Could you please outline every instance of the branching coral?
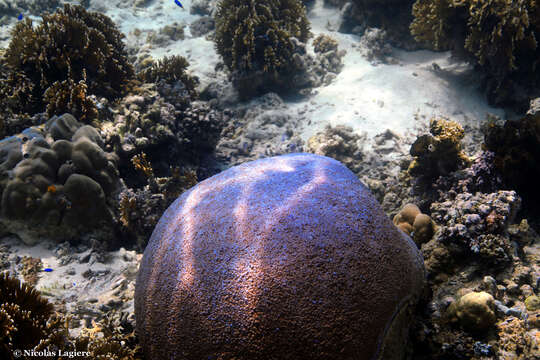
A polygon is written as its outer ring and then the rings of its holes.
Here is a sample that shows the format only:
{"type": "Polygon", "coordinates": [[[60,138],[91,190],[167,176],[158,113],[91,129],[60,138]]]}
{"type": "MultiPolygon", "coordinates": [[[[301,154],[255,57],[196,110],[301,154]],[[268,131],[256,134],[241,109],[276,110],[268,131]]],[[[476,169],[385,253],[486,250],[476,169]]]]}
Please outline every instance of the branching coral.
{"type": "Polygon", "coordinates": [[[65,355],[56,356],[55,359],[71,359],[69,352],[76,351],[89,352],[92,358],[100,358],[130,360],[140,357],[140,349],[136,341],[133,328],[113,321],[112,316],[104,318],[99,324],[94,324],[93,328],[84,329],[79,337],[69,338],[66,319],[54,311],[54,306],[45,299],[32,287],[20,282],[18,279],[10,277],[6,272],[0,275],[0,351],[2,359],[13,360],[17,359],[14,350],[43,351],[53,352],[61,349],[65,355]]]}
{"type": "MultiPolygon", "coordinates": [[[[215,39],[217,51],[222,57],[227,66],[237,78],[241,77],[250,79],[246,81],[264,83],[264,87],[282,87],[287,80],[297,69],[297,64],[291,60],[295,51],[294,37],[301,42],[305,42],[310,34],[308,21],[305,12],[305,6],[298,0],[274,0],[270,1],[254,0],[224,0],[219,3],[216,18],[216,32],[215,39]]],[[[246,89],[245,93],[251,91],[246,89]]]]}
{"type": "Polygon", "coordinates": [[[81,6],[71,6],[66,4],[63,9],[53,14],[44,14],[42,22],[35,27],[29,18],[18,23],[13,30],[11,41],[5,53],[3,60],[9,71],[1,82],[0,93],[6,100],[4,106],[16,113],[34,113],[43,111],[53,98],[59,95],[62,99],[47,107],[47,111],[57,113],[71,111],[76,104],[80,111],[87,107],[92,111],[86,98],[86,93],[112,98],[121,95],[128,80],[133,76],[133,70],[127,59],[122,40],[123,36],[117,29],[111,19],[103,14],[88,12],[81,6]]]}
{"type": "Polygon", "coordinates": [[[67,339],[67,331],[64,327],[62,318],[55,315],[53,305],[39,295],[37,291],[32,287],[20,282],[18,279],[10,277],[6,272],[0,275],[0,352],[4,358],[11,360],[16,359],[12,352],[17,349],[33,350],[37,351],[44,350],[53,345],[63,349],[67,339]]]}
{"type": "Polygon", "coordinates": [[[163,81],[168,84],[173,84],[180,82],[185,90],[193,100],[196,96],[195,88],[199,82],[197,77],[189,75],[186,71],[189,64],[185,57],[174,55],[173,56],[164,58],[154,63],[149,67],[141,71],[138,75],[142,81],[149,82],[154,82],[163,81]]]}
{"type": "Polygon", "coordinates": [[[410,30],[417,40],[425,42],[437,49],[450,49],[475,58],[478,64],[484,67],[490,77],[488,84],[488,90],[493,99],[502,101],[509,96],[505,92],[511,92],[510,84],[517,83],[531,85],[538,84],[540,78],[535,70],[537,65],[540,52],[536,39],[540,34],[540,5],[535,0],[489,0],[485,1],[469,0],[417,0],[413,7],[414,20],[410,30]]]}

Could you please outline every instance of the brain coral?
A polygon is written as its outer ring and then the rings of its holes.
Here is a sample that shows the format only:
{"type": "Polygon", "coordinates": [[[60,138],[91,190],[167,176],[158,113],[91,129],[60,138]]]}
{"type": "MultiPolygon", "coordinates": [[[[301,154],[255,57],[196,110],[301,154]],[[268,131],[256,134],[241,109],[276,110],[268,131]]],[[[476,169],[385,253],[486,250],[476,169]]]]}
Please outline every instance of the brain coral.
{"type": "Polygon", "coordinates": [[[337,161],[323,156],[298,153],[252,161],[229,169],[200,183],[180,196],[167,210],[156,227],[144,254],[136,284],[135,307],[138,334],[148,359],[398,359],[407,333],[408,309],[420,292],[424,281],[423,261],[412,240],[396,228],[364,185],[347,168],[337,161]]]}

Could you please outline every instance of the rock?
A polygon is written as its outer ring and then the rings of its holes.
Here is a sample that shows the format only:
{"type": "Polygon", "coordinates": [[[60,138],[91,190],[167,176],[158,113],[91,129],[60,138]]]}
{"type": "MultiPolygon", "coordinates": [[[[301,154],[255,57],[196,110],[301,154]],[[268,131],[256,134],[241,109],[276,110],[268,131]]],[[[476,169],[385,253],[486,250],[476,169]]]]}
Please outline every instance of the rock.
{"type": "Polygon", "coordinates": [[[540,310],[540,299],[538,296],[534,295],[530,296],[525,299],[525,305],[528,311],[533,311],[540,310]]]}
{"type": "Polygon", "coordinates": [[[164,214],[155,229],[142,260],[135,290],[135,310],[138,334],[147,357],[169,359],[181,354],[184,359],[234,358],[239,359],[337,359],[352,358],[363,360],[378,358],[401,359],[410,320],[407,309],[419,295],[423,287],[424,275],[422,259],[412,240],[396,229],[365,186],[343,165],[332,159],[311,154],[291,154],[250,162],[234,167],[201,182],[183,194],[164,214]]]}
{"type": "Polygon", "coordinates": [[[451,305],[448,310],[452,321],[457,322],[465,329],[470,332],[480,332],[489,328],[495,324],[496,318],[494,311],[495,307],[495,301],[492,295],[486,292],[470,292],[463,296],[456,302],[451,305]]]}
{"type": "Polygon", "coordinates": [[[496,280],[491,276],[485,276],[482,281],[482,287],[489,293],[493,296],[496,296],[497,292],[497,287],[496,280]]]}

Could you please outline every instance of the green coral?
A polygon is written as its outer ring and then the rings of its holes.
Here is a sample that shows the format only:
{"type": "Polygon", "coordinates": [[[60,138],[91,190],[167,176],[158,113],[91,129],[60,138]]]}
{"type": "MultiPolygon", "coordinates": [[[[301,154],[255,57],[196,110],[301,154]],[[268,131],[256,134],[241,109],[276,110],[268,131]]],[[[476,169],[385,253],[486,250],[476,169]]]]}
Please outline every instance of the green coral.
{"type": "Polygon", "coordinates": [[[464,129],[459,123],[445,119],[432,119],[430,122],[430,134],[422,135],[411,145],[410,153],[414,158],[410,165],[408,170],[411,175],[419,178],[428,183],[442,175],[446,175],[469,164],[470,160],[462,151],[460,142],[464,136],[464,129]]]}
{"type": "Polygon", "coordinates": [[[540,54],[536,39],[540,34],[540,6],[536,0],[417,0],[413,6],[414,20],[410,26],[411,32],[417,40],[441,50],[453,50],[457,53],[472,58],[485,69],[491,78],[488,82],[488,90],[494,102],[501,102],[508,98],[511,85],[517,82],[529,85],[538,84],[540,78],[535,70],[540,54]]]}
{"type": "Polygon", "coordinates": [[[243,96],[251,93],[253,89],[258,90],[262,87],[278,90],[287,87],[288,81],[298,68],[292,60],[295,48],[294,38],[305,43],[310,35],[310,28],[306,13],[305,7],[300,0],[222,0],[218,5],[216,17],[216,29],[215,40],[217,51],[222,57],[226,66],[231,70],[236,79],[244,79],[243,84],[237,81],[237,86],[243,96]]]}
{"type": "Polygon", "coordinates": [[[12,38],[2,60],[3,64],[7,69],[0,82],[0,94],[2,98],[2,107],[12,112],[34,114],[46,110],[51,114],[60,114],[64,112],[72,111],[74,107],[82,113],[87,106],[90,112],[94,111],[86,98],[86,93],[111,98],[122,96],[128,80],[133,77],[133,70],[127,59],[127,55],[122,40],[124,35],[119,32],[110,18],[100,13],[88,12],[82,7],[66,4],[64,8],[52,14],[44,14],[42,22],[35,26],[29,17],[17,23],[12,32],[12,38]],[[66,99],[51,105],[52,99],[57,95],[66,99]],[[72,96],[85,98],[77,100],[68,100],[72,96]]]}

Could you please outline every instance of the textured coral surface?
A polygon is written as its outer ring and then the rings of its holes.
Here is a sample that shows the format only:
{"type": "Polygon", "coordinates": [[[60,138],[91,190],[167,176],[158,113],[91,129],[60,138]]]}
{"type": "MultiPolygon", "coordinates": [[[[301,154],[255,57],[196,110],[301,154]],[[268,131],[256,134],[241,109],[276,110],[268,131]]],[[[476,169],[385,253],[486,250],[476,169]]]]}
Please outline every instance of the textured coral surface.
{"type": "Polygon", "coordinates": [[[211,358],[259,359],[372,359],[377,358],[394,359],[403,348],[392,346],[402,340],[403,322],[389,326],[393,320],[403,320],[404,311],[421,290],[424,276],[422,260],[414,243],[394,226],[369,192],[348,169],[335,160],[311,154],[291,154],[251,162],[232,168],[202,182],[183,194],[165,213],[155,229],[142,261],[137,281],[135,300],[138,333],[146,356],[154,358],[206,359],[211,358]]]}

